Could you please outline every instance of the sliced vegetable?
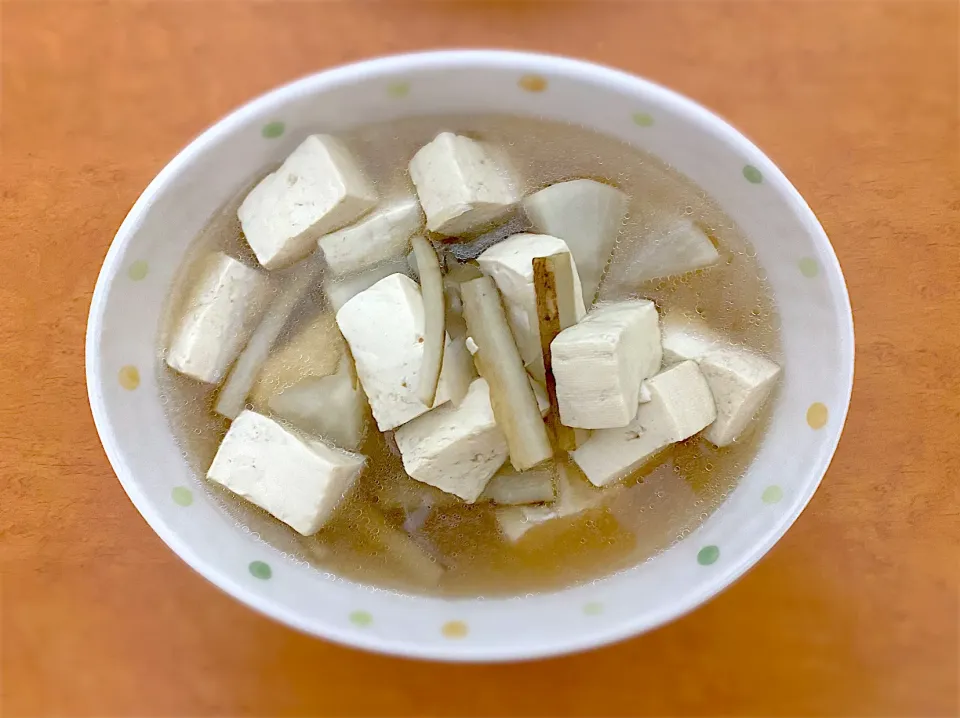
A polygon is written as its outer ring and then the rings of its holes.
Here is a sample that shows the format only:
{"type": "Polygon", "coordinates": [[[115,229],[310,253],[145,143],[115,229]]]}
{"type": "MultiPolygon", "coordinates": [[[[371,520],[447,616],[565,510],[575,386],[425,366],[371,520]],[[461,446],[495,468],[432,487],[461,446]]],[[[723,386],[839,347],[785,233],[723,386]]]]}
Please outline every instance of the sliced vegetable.
{"type": "Polygon", "coordinates": [[[259,374],[248,396],[248,401],[256,410],[267,409],[270,398],[306,379],[328,376],[336,372],[346,351],[346,345],[337,327],[334,315],[330,312],[324,311],[307,320],[302,328],[287,340],[272,349],[259,374]]]}
{"type": "Polygon", "coordinates": [[[611,255],[627,211],[628,197],[621,191],[611,186],[588,179],[578,179],[552,185],[523,199],[523,208],[537,231],[564,239],[569,247],[577,267],[582,285],[583,297],[587,307],[593,302],[605,267],[611,255]]]}
{"type": "MultiPolygon", "coordinates": [[[[622,260],[618,253],[615,272],[612,267],[610,279],[604,281],[611,284],[611,291],[622,293],[631,289],[641,282],[678,275],[705,268],[719,261],[719,253],[710,238],[696,223],[685,217],[677,217],[661,226],[634,247],[630,246],[622,260]]],[[[608,294],[606,287],[603,294],[608,294]]]]}
{"type": "Polygon", "coordinates": [[[267,400],[271,411],[306,432],[328,439],[342,448],[355,451],[360,448],[366,433],[370,411],[366,398],[349,368],[351,361],[345,355],[336,374],[319,378],[307,378],[267,400]]]}
{"type": "Polygon", "coordinates": [[[406,574],[429,585],[436,585],[444,574],[444,567],[409,535],[394,526],[375,508],[366,504],[362,507],[354,506],[347,507],[346,513],[352,529],[365,542],[383,550],[389,559],[399,565],[406,574]]]}
{"type": "Polygon", "coordinates": [[[526,470],[553,456],[553,452],[539,406],[508,324],[499,293],[492,279],[484,277],[463,283],[461,288],[465,317],[470,335],[478,347],[477,357],[481,376],[488,380],[494,413],[498,424],[507,438],[511,462],[518,470],[526,470]]]}
{"type": "Polygon", "coordinates": [[[515,505],[539,503],[554,501],[556,494],[552,466],[546,465],[535,467],[524,472],[520,472],[507,462],[488,483],[479,501],[489,500],[499,505],[515,505]]]}
{"type": "Polygon", "coordinates": [[[555,377],[552,368],[551,345],[563,328],[562,315],[566,313],[566,318],[571,324],[575,322],[575,311],[569,290],[573,285],[572,265],[570,253],[566,252],[533,259],[534,282],[536,295],[539,330],[544,369],[545,385],[549,401],[548,422],[556,439],[558,448],[563,451],[573,451],[576,447],[576,440],[573,429],[563,425],[560,418],[555,377]],[[558,284],[566,284],[566,291],[558,291],[558,284]],[[566,306],[561,306],[561,298],[564,294],[567,299],[566,306]]]}
{"type": "Polygon", "coordinates": [[[476,375],[473,358],[466,345],[465,338],[455,338],[448,341],[444,354],[442,375],[447,382],[447,389],[450,396],[450,400],[454,406],[459,406],[466,395],[470,385],[476,375]]]}
{"type": "Polygon", "coordinates": [[[418,397],[425,406],[433,406],[441,374],[446,337],[445,328],[445,304],[443,288],[443,279],[437,255],[431,244],[421,236],[414,236],[411,241],[420,277],[424,314],[424,345],[423,358],[419,376],[418,397]]]}
{"type": "Polygon", "coordinates": [[[316,283],[321,271],[321,264],[313,257],[292,268],[282,287],[279,295],[273,302],[259,325],[254,331],[246,346],[237,359],[224,385],[220,391],[215,406],[216,412],[232,420],[236,418],[243,410],[252,387],[275,342],[297,307],[309,291],[316,283]]]}

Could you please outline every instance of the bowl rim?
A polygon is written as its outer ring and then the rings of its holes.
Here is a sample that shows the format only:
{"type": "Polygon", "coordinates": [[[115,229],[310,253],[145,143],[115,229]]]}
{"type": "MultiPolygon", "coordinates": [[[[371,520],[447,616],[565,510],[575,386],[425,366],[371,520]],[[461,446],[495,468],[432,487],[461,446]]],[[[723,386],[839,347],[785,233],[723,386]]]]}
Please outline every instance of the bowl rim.
{"type": "Polygon", "coordinates": [[[126,494],[150,527],[193,570],[238,601],[279,622],[304,633],[352,647],[409,658],[473,662],[525,660],[577,652],[623,640],[671,622],[707,602],[745,574],[779,541],[812,499],[833,459],[846,421],[852,393],[855,353],[853,317],[848,290],[835,251],[813,210],[775,164],[745,136],[719,116],[689,98],[656,83],[613,67],[557,55],[494,49],[439,50],[382,56],[322,70],[276,87],[238,107],[206,129],[171,159],[145,188],[121,223],[104,259],[90,305],[85,344],[86,381],[91,412],[105,453],[126,494]],[[831,437],[822,470],[790,512],[756,541],[751,552],[714,577],[705,577],[700,589],[661,612],[651,620],[624,620],[610,628],[599,628],[590,635],[568,638],[561,631],[556,641],[520,648],[505,644],[496,647],[478,646],[472,651],[392,641],[373,635],[344,631],[332,622],[321,627],[305,621],[274,600],[255,596],[215,564],[200,558],[154,510],[150,499],[141,491],[133,472],[128,471],[109,419],[97,368],[108,288],[121,271],[122,252],[136,234],[151,204],[207,146],[230,134],[268,108],[300,95],[322,92],[328,86],[354,83],[384,75],[459,67],[500,69],[570,76],[595,85],[613,86],[708,124],[741,152],[764,159],[764,174],[777,178],[778,192],[784,193],[798,214],[804,215],[806,230],[840,279],[834,301],[840,321],[841,346],[849,348],[837,409],[839,419],[831,437]]]}

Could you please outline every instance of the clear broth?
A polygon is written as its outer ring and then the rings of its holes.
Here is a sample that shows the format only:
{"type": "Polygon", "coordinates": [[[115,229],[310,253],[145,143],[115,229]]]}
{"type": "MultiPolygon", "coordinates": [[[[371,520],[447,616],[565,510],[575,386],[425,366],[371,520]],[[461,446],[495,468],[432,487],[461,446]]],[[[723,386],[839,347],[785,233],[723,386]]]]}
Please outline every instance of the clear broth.
{"type": "MultiPolygon", "coordinates": [[[[499,596],[552,590],[595,579],[648,560],[688,534],[708,517],[734,488],[755,455],[769,419],[770,400],[749,431],[730,447],[719,449],[696,437],[672,447],[657,463],[632,476],[607,507],[552,521],[530,531],[515,545],[501,538],[491,504],[453,505],[434,510],[421,532],[439,554],[446,570],[437,586],[404,572],[383,552],[358,540],[345,515],[371,504],[391,482],[408,481],[399,460],[373,425],[362,452],[370,459],[355,489],[345,498],[336,518],[315,537],[305,539],[258,508],[205,481],[203,477],[229,424],[212,410],[216,389],[175,374],[161,361],[169,332],[201,257],[217,249],[256,266],[256,261],[242,236],[235,212],[247,189],[215,214],[192,246],[168,300],[158,353],[158,376],[169,423],[196,478],[197,489],[210,492],[237,524],[295,560],[307,561],[329,575],[387,589],[455,596],[499,596]]],[[[661,310],[698,317],[731,339],[780,362],[779,323],[772,292],[751,245],[729,217],[701,188],[650,154],[582,127],[500,115],[415,118],[363,127],[340,136],[356,155],[383,198],[413,192],[406,167],[413,154],[442,130],[451,130],[504,147],[523,182],[523,194],[559,181],[588,177],[610,182],[631,195],[629,210],[599,293],[601,301],[640,296],[655,300],[661,310]],[[679,214],[687,215],[705,229],[718,246],[722,261],[709,269],[668,280],[630,285],[630,250],[664,221],[679,214]]],[[[304,313],[322,310],[323,298],[319,290],[304,313]]],[[[394,511],[387,518],[398,527],[403,520],[394,511]]]]}

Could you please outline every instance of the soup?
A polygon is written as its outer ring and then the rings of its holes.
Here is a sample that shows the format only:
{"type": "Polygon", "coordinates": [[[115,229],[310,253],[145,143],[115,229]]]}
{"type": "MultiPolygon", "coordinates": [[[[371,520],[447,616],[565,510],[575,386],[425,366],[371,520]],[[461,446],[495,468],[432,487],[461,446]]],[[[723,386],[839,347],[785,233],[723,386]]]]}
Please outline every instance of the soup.
{"type": "Polygon", "coordinates": [[[287,555],[331,576],[390,590],[456,596],[498,596],[552,590],[596,579],[647,560],[694,530],[732,490],[758,451],[779,373],[778,319],[770,287],[747,238],[702,189],[649,154],[584,128],[538,120],[492,115],[415,118],[360,128],[336,137],[310,136],[277,171],[253,182],[214,216],[192,245],[170,295],[158,347],[158,376],[169,423],[197,480],[240,526],[287,555]]]}

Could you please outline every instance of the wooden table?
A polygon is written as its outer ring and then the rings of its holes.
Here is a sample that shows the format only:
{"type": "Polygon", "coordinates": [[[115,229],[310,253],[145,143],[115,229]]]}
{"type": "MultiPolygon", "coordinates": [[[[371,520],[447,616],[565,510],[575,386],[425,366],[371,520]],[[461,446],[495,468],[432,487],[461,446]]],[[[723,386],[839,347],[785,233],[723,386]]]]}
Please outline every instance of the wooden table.
{"type": "Polygon", "coordinates": [[[831,715],[956,715],[958,710],[958,441],[960,437],[960,308],[960,194],[958,190],[958,11],[956,2],[827,0],[819,2],[329,2],[15,0],[2,2],[2,196],[0,202],[0,416],[3,716],[40,715],[580,715],[679,714],[831,715]],[[332,65],[373,55],[441,46],[508,46],[575,55],[624,68],[676,88],[730,119],[776,160],[818,213],[840,256],[850,287],[858,336],[857,383],[844,437],[824,485],[795,527],[756,569],[708,606],[652,634],[584,655],[520,665],[447,667],[367,655],[299,635],[236,604],[187,568],[145,525],[116,482],[98,441],[86,402],[83,363],[84,324],[96,274],[115,230],[140,191],[182,145],[237,104],[283,81],[332,65]]]}

